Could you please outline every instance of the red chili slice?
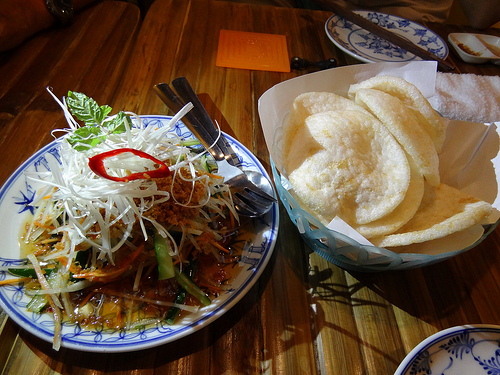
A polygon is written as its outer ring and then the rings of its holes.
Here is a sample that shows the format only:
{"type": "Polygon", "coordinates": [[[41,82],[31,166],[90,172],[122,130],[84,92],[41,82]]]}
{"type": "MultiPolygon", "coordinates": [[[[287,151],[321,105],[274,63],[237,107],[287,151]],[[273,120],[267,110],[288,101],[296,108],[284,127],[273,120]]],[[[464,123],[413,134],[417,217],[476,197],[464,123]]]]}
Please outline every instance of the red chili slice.
{"type": "Polygon", "coordinates": [[[132,180],[158,178],[170,176],[170,171],[168,167],[165,163],[142,151],[129,148],[121,148],[101,153],[90,158],[88,164],[91,170],[99,176],[113,181],[122,182],[127,182],[132,180]],[[104,166],[105,159],[122,154],[127,152],[152,161],[159,165],[158,169],[150,170],[151,171],[133,173],[125,177],[116,177],[108,174],[104,166]]]}

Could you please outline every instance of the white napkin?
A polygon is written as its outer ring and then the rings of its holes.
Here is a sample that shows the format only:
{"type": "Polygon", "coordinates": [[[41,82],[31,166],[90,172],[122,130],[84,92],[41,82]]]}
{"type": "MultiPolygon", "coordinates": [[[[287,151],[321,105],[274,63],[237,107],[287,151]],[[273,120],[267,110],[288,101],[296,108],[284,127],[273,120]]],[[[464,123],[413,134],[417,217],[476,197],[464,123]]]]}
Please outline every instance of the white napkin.
{"type": "Polygon", "coordinates": [[[438,72],[436,78],[436,91],[434,96],[428,98],[432,106],[444,117],[453,120],[458,120],[481,123],[486,123],[500,121],[500,76],[481,76],[473,74],[466,74],[444,73],[438,72]]]}

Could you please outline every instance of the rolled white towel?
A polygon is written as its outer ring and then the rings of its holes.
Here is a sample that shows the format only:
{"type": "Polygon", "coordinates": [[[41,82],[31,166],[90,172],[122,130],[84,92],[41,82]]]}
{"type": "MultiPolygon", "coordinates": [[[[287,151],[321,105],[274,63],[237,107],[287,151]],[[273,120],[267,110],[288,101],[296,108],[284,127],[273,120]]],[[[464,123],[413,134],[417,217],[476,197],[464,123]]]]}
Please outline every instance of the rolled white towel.
{"type": "Polygon", "coordinates": [[[428,99],[431,104],[443,117],[454,120],[460,120],[481,123],[500,121],[500,76],[481,76],[473,74],[466,74],[444,73],[438,72],[436,79],[436,94],[428,99]]]}

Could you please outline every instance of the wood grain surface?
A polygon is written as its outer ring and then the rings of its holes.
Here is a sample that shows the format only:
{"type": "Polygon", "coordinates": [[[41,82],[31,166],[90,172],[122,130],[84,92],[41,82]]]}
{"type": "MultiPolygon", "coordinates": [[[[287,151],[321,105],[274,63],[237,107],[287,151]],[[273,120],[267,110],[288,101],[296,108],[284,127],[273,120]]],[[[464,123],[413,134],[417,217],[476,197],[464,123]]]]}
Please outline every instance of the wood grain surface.
{"type": "MultiPolygon", "coordinates": [[[[272,259],[258,281],[245,297],[221,318],[193,334],[169,344],[137,352],[117,354],[85,353],[62,348],[59,352],[52,351],[51,344],[37,338],[0,313],[0,369],[2,374],[111,374],[115,375],[152,374],[392,374],[407,354],[426,337],[445,328],[470,323],[500,324],[500,238],[497,230],[479,246],[450,260],[420,269],[378,273],[348,272],[329,263],[309,249],[281,206],[279,235],[272,259]]],[[[64,126],[63,115],[45,87],[50,86],[59,98],[69,90],[79,90],[118,110],[128,110],[140,114],[166,114],[167,110],[152,89],[153,85],[182,76],[187,77],[212,115],[224,129],[246,146],[269,168],[269,157],[257,112],[257,101],[264,92],[275,84],[312,71],[308,70],[287,73],[221,68],[215,65],[219,30],[225,29],[286,35],[289,54],[315,61],[335,57],[340,65],[360,63],[336,49],[326,36],[324,26],[330,12],[244,4],[212,0],[156,0],[142,20],[134,5],[112,1],[105,1],[79,15],[75,24],[65,29],[54,29],[37,35],[20,48],[0,56],[0,145],[3,159],[0,165],[0,182],[4,181],[27,157],[52,140],[51,130],[64,126]]],[[[457,66],[456,71],[498,76],[500,67],[492,65],[473,66],[461,63],[451,51],[449,60],[457,66]]],[[[443,37],[463,26],[428,25],[443,37]]]]}

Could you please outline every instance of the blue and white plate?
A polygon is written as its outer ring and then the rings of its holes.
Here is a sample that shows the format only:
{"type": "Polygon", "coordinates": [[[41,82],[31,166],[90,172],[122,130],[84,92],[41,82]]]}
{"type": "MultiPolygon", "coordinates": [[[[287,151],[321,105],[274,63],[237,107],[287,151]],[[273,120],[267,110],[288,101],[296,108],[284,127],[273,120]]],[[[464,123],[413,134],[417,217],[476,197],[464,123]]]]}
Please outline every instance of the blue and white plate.
{"type": "MultiPolygon", "coordinates": [[[[422,60],[422,59],[391,43],[382,38],[375,35],[338,15],[333,15],[327,21],[325,25],[325,31],[328,36],[335,45],[348,54],[361,61],[366,62],[401,62],[422,60]]],[[[430,30],[419,24],[400,17],[383,13],[371,11],[354,11],[359,15],[401,36],[442,59],[446,58],[448,54],[448,48],[446,42],[436,34],[430,30]]]]}
{"type": "MultiPolygon", "coordinates": [[[[220,317],[238,302],[253,286],[263,271],[272,254],[278,234],[278,206],[276,202],[271,211],[257,221],[252,244],[240,263],[241,271],[225,292],[215,299],[211,305],[201,308],[198,312],[191,314],[180,323],[175,325],[159,324],[128,332],[122,332],[82,328],[77,324],[64,323],[62,330],[62,347],[91,352],[124,352],[144,349],[171,342],[201,329],[220,317]]],[[[60,160],[58,141],[56,140],[40,150],[21,165],[0,190],[0,216],[2,223],[0,227],[0,236],[2,243],[0,251],[0,281],[10,276],[4,271],[6,266],[15,266],[21,263],[21,253],[19,243],[19,236],[22,224],[31,209],[31,204],[37,187],[28,182],[24,174],[25,171],[44,171],[48,169],[47,159],[53,158],[60,160]]],[[[51,314],[36,314],[26,311],[26,305],[30,299],[24,295],[23,289],[17,285],[0,287],[0,306],[11,318],[23,328],[46,341],[53,342],[54,323],[51,314]]],[[[270,180],[269,175],[255,156],[238,141],[227,135],[227,139],[240,159],[242,168],[260,171],[270,180]]],[[[166,116],[140,116],[148,126],[164,126],[171,118],[166,116]]],[[[175,128],[177,135],[187,138],[193,137],[181,122],[175,128]]]]}
{"type": "Polygon", "coordinates": [[[435,334],[423,341],[412,350],[396,370],[395,375],[441,374],[454,375],[462,374],[477,375],[500,374],[500,326],[492,325],[465,325],[446,329],[435,334]]]}

